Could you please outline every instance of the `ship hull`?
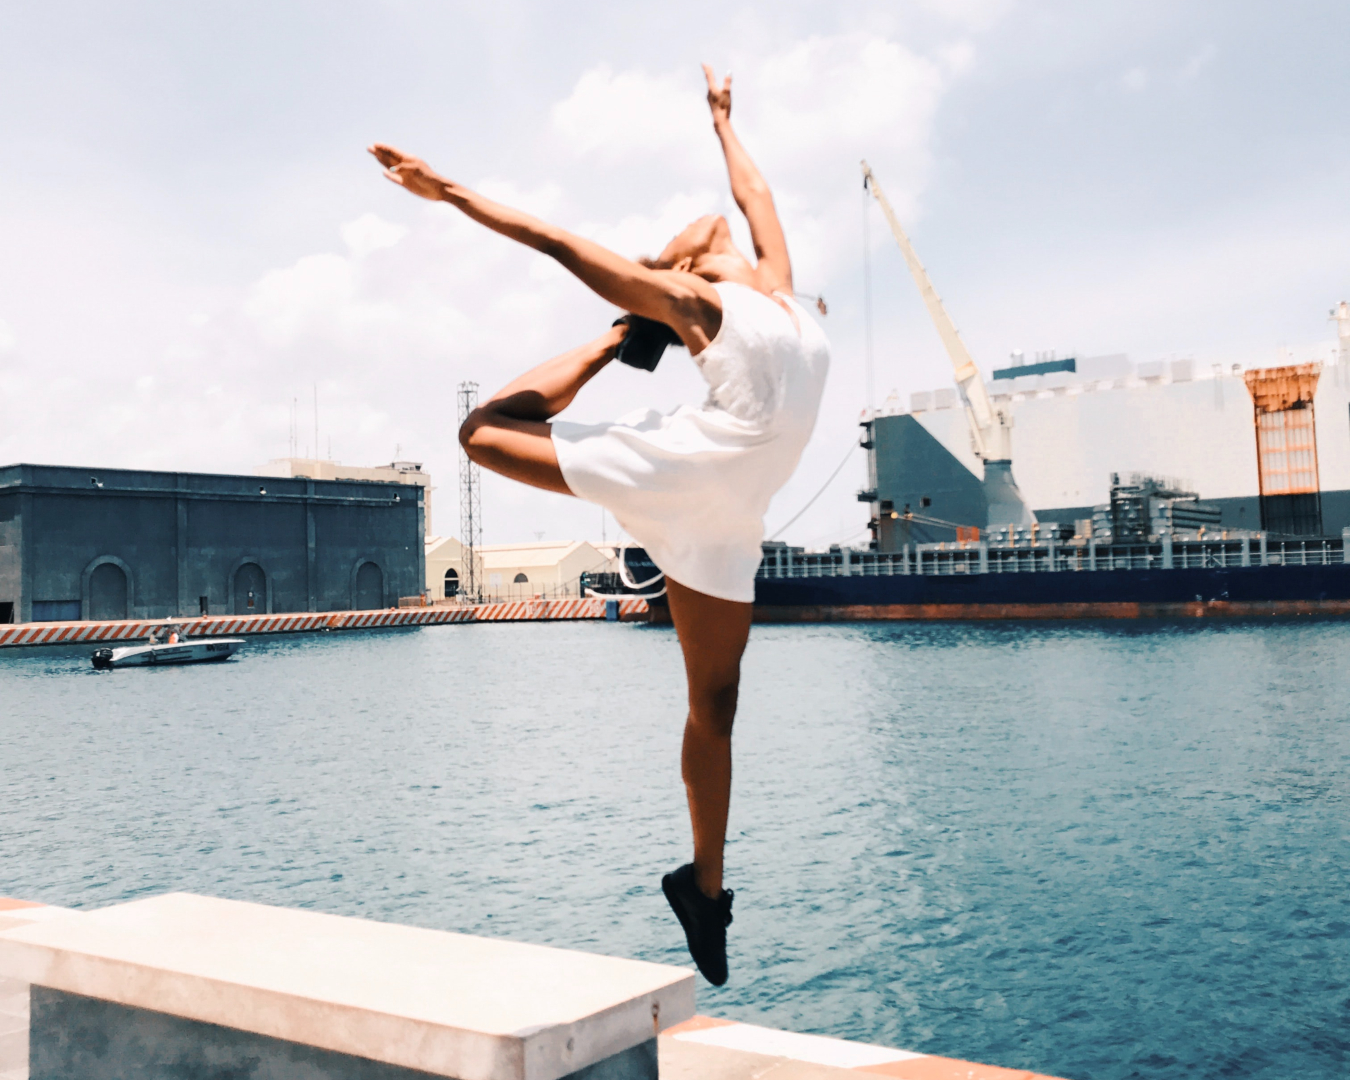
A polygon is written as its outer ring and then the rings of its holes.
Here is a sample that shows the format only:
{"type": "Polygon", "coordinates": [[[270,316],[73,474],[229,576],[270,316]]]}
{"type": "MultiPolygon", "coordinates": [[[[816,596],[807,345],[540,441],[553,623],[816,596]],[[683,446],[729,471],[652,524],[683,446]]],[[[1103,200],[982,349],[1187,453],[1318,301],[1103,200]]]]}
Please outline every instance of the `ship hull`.
{"type": "MultiPolygon", "coordinates": [[[[754,617],[757,622],[806,622],[894,620],[1127,619],[1152,618],[1350,616],[1350,565],[1287,566],[934,576],[914,575],[757,579],[754,617]]],[[[668,607],[652,604],[652,621],[669,622],[668,607]]]]}

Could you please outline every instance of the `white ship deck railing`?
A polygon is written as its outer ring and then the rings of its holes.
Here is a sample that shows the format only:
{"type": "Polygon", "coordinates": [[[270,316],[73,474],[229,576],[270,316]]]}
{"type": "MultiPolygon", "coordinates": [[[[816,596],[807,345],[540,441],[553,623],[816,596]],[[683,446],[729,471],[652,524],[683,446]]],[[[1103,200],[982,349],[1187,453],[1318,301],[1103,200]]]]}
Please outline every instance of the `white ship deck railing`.
{"type": "Polygon", "coordinates": [[[1194,569],[1288,565],[1310,566],[1344,565],[1346,545],[1342,539],[1324,538],[1273,540],[1261,535],[1234,539],[1175,540],[1167,536],[1157,542],[1133,544],[1106,544],[1045,540],[998,544],[976,541],[906,545],[895,553],[838,549],[825,552],[805,552],[782,548],[767,550],[756,577],[763,579],[789,579],[852,576],[960,576],[994,573],[1094,572],[1111,570],[1194,569]]]}

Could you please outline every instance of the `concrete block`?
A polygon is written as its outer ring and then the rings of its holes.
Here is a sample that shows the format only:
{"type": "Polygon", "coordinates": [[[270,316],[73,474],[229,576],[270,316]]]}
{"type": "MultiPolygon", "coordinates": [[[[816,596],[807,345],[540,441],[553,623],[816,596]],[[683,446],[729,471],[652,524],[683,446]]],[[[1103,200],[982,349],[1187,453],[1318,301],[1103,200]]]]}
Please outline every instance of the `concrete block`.
{"type": "MultiPolygon", "coordinates": [[[[32,994],[33,1032],[29,1047],[29,1080],[427,1080],[435,1074],[229,1028],[35,986],[32,994]]],[[[565,1080],[657,1080],[656,1039],[652,1039],[569,1075],[565,1080]]]]}
{"type": "Polygon", "coordinates": [[[217,1080],[400,1078],[417,1073],[469,1080],[655,1080],[657,1033],[694,1015],[694,979],[688,970],[557,949],[182,894],[171,894],[0,932],[0,975],[34,983],[31,1035],[33,1079],[120,1080],[124,1077],[217,1080]]]}

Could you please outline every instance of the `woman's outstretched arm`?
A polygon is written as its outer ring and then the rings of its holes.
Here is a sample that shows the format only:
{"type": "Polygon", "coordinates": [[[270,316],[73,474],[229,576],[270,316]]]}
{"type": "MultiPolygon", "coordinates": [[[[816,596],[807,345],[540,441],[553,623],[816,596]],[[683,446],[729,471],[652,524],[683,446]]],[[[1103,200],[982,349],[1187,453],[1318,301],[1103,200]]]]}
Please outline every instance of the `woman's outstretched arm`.
{"type": "Polygon", "coordinates": [[[731,125],[731,76],[727,76],[719,89],[711,66],[704,64],[703,68],[708,84],[708,100],[716,132],[723,147],[733,196],[749,224],[757,260],[757,271],[761,286],[770,291],[780,290],[792,293],[792,274],[786,241],[768,184],[740,142],[731,125]]]}
{"type": "Polygon", "coordinates": [[[448,202],[488,228],[554,258],[601,297],[630,312],[666,323],[674,329],[695,355],[710,343],[721,324],[721,301],[715,289],[701,277],[681,271],[649,269],[598,244],[489,199],[434,172],[425,162],[382,143],[368,149],[383,164],[387,178],[427,200],[448,202]]]}

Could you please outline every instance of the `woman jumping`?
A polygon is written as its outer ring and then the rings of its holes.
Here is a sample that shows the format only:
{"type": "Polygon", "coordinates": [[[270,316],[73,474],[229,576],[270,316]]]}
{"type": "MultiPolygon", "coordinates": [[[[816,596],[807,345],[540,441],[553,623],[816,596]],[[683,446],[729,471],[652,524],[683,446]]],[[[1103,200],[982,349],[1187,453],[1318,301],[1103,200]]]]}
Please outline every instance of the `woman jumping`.
{"type": "Polygon", "coordinates": [[[422,198],[450,202],[478,223],[554,258],[600,296],[631,314],[672,328],[711,387],[706,402],[663,414],[647,409],[608,424],[549,423],[618,352],[629,334],[652,333],[651,323],[621,321],[589,344],[560,355],[513,381],[472,413],[459,432],[469,458],[497,473],[543,489],[577,496],[607,508],[666,576],[668,601],[686,667],[689,703],[681,760],[693,833],[694,861],[664,876],[662,886],[700,971],[716,986],[727,980],[726,929],[731,922],[732,891],[723,888],[723,855],[731,786],[731,742],[742,656],[750,631],[755,574],[762,558],[763,518],[771,498],[792,474],[814,426],[829,361],[828,341],[815,321],[795,302],[787,246],[770,190],[731,128],[730,77],[719,87],[705,64],[713,125],[724,151],[733,197],[748,221],[756,255],[754,266],[736,249],[725,218],[712,214],[688,225],[655,260],[633,261],[585,239],[486,198],[434,172],[425,162],[381,143],[370,148],[389,179],[422,198]]]}

